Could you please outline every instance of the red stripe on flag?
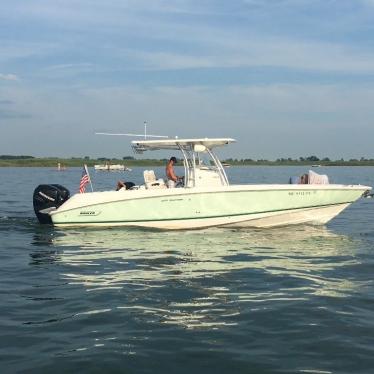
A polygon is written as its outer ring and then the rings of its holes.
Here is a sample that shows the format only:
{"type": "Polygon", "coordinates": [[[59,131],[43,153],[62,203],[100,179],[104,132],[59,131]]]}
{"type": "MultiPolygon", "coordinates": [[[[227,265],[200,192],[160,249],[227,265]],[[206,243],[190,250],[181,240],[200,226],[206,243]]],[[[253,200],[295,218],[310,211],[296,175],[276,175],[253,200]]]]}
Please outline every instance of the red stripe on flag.
{"type": "Polygon", "coordinates": [[[90,181],[89,175],[87,173],[86,168],[83,168],[82,176],[80,181],[79,190],[80,193],[84,193],[86,188],[86,186],[90,181]]]}

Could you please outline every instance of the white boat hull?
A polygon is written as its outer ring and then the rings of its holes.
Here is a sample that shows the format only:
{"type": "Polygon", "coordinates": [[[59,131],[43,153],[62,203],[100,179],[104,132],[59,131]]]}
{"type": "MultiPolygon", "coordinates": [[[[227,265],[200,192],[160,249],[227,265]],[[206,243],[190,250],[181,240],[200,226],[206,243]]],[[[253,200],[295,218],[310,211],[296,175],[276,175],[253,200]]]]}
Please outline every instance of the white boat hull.
{"type": "Polygon", "coordinates": [[[370,187],[333,185],[322,186],[304,185],[248,185],[246,186],[228,186],[220,188],[202,188],[188,189],[181,188],[153,190],[141,190],[79,194],[75,195],[55,211],[51,213],[53,223],[58,226],[130,226],[163,229],[196,229],[213,226],[244,227],[271,227],[301,223],[318,224],[324,224],[333,218],[363,194],[370,187]]]}
{"type": "Polygon", "coordinates": [[[297,210],[293,210],[282,212],[264,214],[256,218],[250,216],[248,220],[232,224],[226,225],[232,227],[249,227],[264,228],[307,223],[317,225],[321,225],[325,224],[336,216],[351,204],[340,204],[331,206],[297,210]]]}
{"type": "Polygon", "coordinates": [[[94,170],[97,171],[124,171],[129,170],[127,171],[131,170],[129,169],[123,165],[117,164],[113,165],[109,165],[109,164],[107,165],[94,165],[94,170]]]}

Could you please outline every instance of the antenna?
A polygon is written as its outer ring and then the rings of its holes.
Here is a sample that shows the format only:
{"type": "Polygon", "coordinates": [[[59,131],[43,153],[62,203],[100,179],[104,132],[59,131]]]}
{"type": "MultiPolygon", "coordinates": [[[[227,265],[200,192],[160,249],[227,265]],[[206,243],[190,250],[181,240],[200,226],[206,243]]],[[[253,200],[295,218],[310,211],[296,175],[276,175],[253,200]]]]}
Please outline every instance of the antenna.
{"type": "Polygon", "coordinates": [[[158,135],[153,135],[147,134],[147,123],[148,122],[144,121],[144,134],[123,133],[113,133],[99,132],[95,132],[96,135],[116,136],[121,136],[140,137],[144,137],[144,140],[147,140],[147,137],[158,138],[169,138],[168,136],[158,135]]]}

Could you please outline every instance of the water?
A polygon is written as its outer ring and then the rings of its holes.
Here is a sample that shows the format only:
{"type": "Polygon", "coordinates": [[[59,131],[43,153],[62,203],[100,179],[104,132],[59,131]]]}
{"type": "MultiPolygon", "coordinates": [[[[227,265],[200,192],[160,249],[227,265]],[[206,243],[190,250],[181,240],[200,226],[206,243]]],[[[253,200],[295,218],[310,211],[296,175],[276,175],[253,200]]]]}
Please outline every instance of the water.
{"type": "MultiPolygon", "coordinates": [[[[76,167],[60,173],[46,168],[0,168],[0,295],[0,360],[2,373],[87,372],[166,373],[372,373],[374,369],[374,221],[374,199],[361,199],[325,227],[298,226],[263,230],[233,230],[218,228],[199,231],[168,232],[133,229],[57,229],[37,224],[32,208],[32,191],[39,183],[59,183],[76,192],[82,170],[76,167]]],[[[227,170],[232,182],[286,182],[291,175],[301,174],[306,168],[292,167],[233,167],[227,170]]],[[[334,182],[374,185],[374,168],[337,168],[320,168],[317,172],[327,172],[334,182]]],[[[96,189],[113,188],[120,177],[139,183],[143,170],[137,168],[130,173],[92,173],[96,189]]],[[[156,168],[156,174],[161,174],[163,169],[156,168]]]]}

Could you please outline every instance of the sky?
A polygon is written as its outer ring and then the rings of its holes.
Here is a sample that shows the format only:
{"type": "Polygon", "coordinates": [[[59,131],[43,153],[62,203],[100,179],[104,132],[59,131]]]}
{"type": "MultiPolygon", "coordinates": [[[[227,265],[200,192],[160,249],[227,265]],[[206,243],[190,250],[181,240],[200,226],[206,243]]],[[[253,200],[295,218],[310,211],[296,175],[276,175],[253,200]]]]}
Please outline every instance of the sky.
{"type": "Polygon", "coordinates": [[[232,137],[238,142],[221,151],[221,157],[271,159],[314,155],[335,159],[374,158],[374,0],[65,0],[2,0],[0,10],[0,154],[70,157],[121,157],[131,155],[130,138],[97,136],[94,132],[143,132],[143,122],[147,120],[149,133],[182,137],[232,137]]]}

